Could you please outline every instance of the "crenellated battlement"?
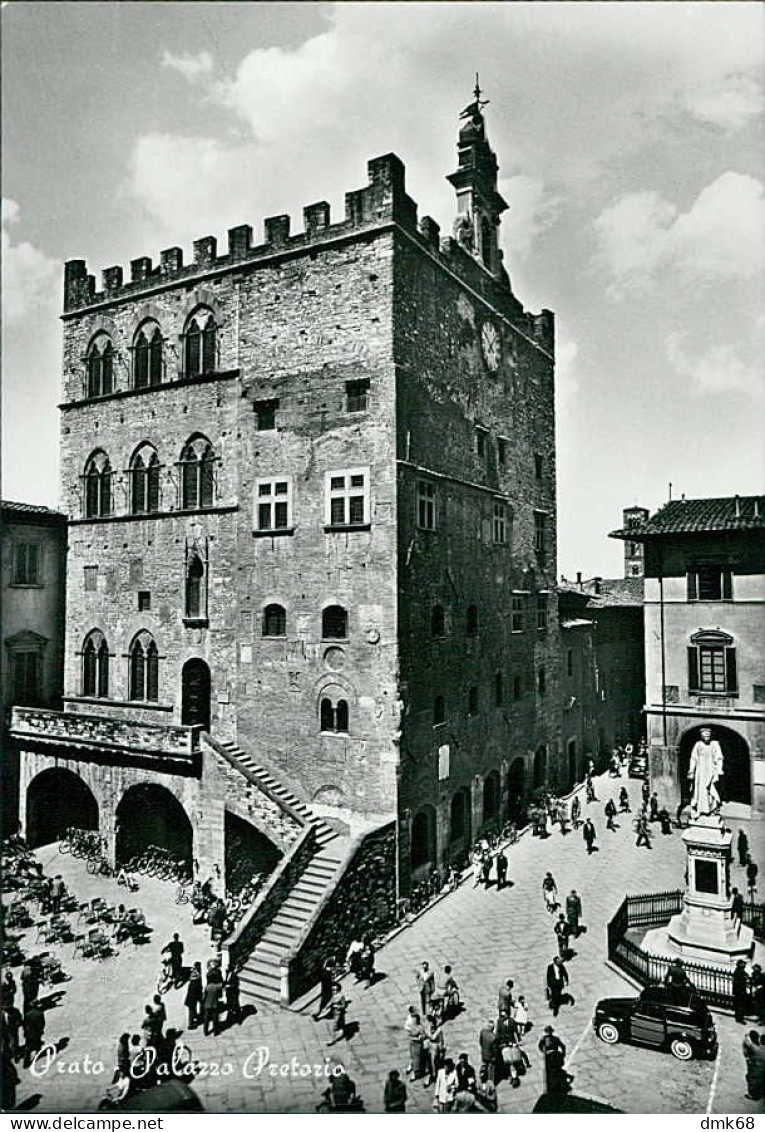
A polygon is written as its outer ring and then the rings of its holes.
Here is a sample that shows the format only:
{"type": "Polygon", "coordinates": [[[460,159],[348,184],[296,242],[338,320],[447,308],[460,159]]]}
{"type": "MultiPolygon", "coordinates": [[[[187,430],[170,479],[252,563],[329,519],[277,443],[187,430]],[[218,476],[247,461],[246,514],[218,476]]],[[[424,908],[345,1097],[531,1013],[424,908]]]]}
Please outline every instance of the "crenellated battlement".
{"type": "Polygon", "coordinates": [[[264,218],[264,241],[254,246],[252,225],[244,224],[229,229],[227,251],[219,253],[217,237],[208,235],[194,241],[192,261],[185,265],[183,250],[177,247],[161,250],[158,265],[147,255],[130,261],[130,277],[126,281],[122,266],[106,267],[102,273],[101,290],[97,289],[95,276],[88,273],[86,260],[66,261],[64,275],[64,310],[66,314],[123,298],[132,297],[167,283],[261,259],[277,253],[299,251],[314,244],[332,240],[385,221],[394,221],[417,233],[417,205],[405,192],[405,166],[395,154],[388,154],[368,161],[369,183],[363,188],[345,194],[345,219],[332,224],[329,203],[320,200],[303,208],[303,232],[291,235],[291,217],[285,214],[264,218]]]}
{"type": "Polygon", "coordinates": [[[263,242],[254,245],[252,225],[242,224],[228,230],[227,250],[219,252],[217,237],[210,235],[194,240],[192,260],[185,264],[183,249],[176,247],[161,250],[158,264],[146,255],[130,261],[130,277],[126,280],[121,265],[103,269],[100,291],[84,260],[69,260],[64,267],[64,315],[73,315],[112,302],[134,298],[158,288],[219,271],[224,272],[278,255],[297,254],[388,222],[394,222],[471,287],[518,320],[528,320],[527,334],[546,350],[551,346],[549,330],[536,325],[513,295],[506,273],[490,274],[460,242],[450,236],[442,236],[439,224],[427,215],[418,224],[417,203],[406,192],[404,163],[392,153],[368,161],[368,185],[345,194],[345,217],[332,224],[330,205],[324,200],[303,207],[303,231],[291,234],[291,216],[282,214],[263,219],[263,242]]]}

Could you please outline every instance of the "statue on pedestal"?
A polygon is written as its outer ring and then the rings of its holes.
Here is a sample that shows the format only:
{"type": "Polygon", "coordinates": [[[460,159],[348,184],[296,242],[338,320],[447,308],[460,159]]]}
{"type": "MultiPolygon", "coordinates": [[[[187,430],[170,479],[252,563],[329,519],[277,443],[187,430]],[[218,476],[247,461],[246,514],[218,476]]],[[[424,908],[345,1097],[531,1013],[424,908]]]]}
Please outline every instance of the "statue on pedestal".
{"type": "Polygon", "coordinates": [[[711,728],[701,728],[700,738],[693,747],[690,758],[689,778],[693,780],[693,793],[691,801],[691,810],[694,818],[705,816],[715,816],[720,813],[721,801],[716,785],[724,771],[724,760],[721,746],[717,740],[712,739],[711,728]]]}

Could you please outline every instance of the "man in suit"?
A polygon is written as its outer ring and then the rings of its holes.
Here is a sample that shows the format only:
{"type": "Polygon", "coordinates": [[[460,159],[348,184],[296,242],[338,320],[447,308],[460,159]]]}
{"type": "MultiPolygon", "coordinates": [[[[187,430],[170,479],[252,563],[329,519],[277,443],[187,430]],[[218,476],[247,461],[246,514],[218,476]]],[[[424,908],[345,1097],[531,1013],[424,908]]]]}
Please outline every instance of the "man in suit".
{"type": "Polygon", "coordinates": [[[586,843],[588,856],[597,850],[595,846],[596,834],[595,826],[589,817],[585,822],[583,828],[583,837],[586,843]]]}
{"type": "Polygon", "coordinates": [[[567,970],[560,957],[556,955],[547,967],[546,980],[549,1003],[554,1016],[557,1017],[569,979],[567,970]]]}
{"type": "Polygon", "coordinates": [[[208,980],[202,998],[202,1012],[203,1032],[206,1037],[212,1028],[213,1034],[217,1035],[219,1026],[219,1007],[221,988],[221,984],[208,980]]]}

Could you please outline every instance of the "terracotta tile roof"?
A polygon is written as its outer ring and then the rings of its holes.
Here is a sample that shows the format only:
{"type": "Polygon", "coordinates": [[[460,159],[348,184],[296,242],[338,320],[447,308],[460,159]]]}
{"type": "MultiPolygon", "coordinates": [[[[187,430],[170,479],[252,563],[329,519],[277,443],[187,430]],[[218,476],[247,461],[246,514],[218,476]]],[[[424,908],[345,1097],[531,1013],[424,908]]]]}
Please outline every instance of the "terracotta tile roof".
{"type": "Polygon", "coordinates": [[[682,499],[669,502],[640,526],[632,528],[623,528],[610,533],[610,537],[641,542],[645,537],[676,533],[740,530],[765,529],[765,495],[701,499],[682,499]]]}
{"type": "Polygon", "coordinates": [[[581,584],[567,582],[559,586],[559,590],[569,593],[583,595],[587,600],[587,607],[598,606],[602,607],[621,606],[642,606],[643,601],[644,583],[643,577],[611,578],[595,578],[583,580],[581,584]]]}
{"type": "Polygon", "coordinates": [[[63,513],[45,506],[22,502],[3,500],[0,503],[0,509],[10,517],[26,515],[59,519],[63,521],[66,517],[63,513]]]}

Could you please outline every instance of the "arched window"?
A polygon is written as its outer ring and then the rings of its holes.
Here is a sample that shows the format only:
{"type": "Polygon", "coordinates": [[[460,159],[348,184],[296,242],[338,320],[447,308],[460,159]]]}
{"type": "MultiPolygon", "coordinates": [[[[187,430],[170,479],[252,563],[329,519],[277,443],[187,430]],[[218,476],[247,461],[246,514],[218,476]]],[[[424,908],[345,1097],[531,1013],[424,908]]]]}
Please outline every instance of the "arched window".
{"type": "Polygon", "coordinates": [[[159,327],[156,323],[150,322],[143,325],[135,339],[133,349],[133,384],[136,389],[159,385],[162,381],[163,371],[163,338],[159,327]]]}
{"type": "Polygon", "coordinates": [[[215,372],[217,367],[217,326],[212,312],[207,308],[198,308],[188,322],[184,334],[184,376],[193,377],[215,372]]]}
{"type": "Polygon", "coordinates": [[[129,471],[131,514],[156,513],[160,508],[160,465],[156,451],[151,445],[145,444],[140,447],[132,458],[129,471]]]}
{"type": "Polygon", "coordinates": [[[192,553],[188,560],[186,573],[185,602],[186,617],[192,619],[199,619],[205,616],[204,587],[204,578],[205,572],[203,563],[198,554],[192,553]]]}
{"type": "Polygon", "coordinates": [[[467,610],[466,619],[466,631],[467,635],[475,635],[478,631],[478,608],[474,605],[470,605],[467,610]]]}
{"type": "Polygon", "coordinates": [[[444,606],[437,604],[433,606],[431,613],[431,637],[436,638],[445,636],[445,615],[444,606]]]}
{"type": "Polygon", "coordinates": [[[90,347],[86,356],[88,397],[97,397],[113,392],[114,352],[110,338],[105,333],[101,333],[95,338],[90,347]]]}
{"type": "Polygon", "coordinates": [[[324,609],[322,615],[322,638],[327,639],[343,639],[347,637],[347,612],[343,607],[337,606],[329,606],[324,609]]]}
{"type": "Polygon", "coordinates": [[[107,643],[101,632],[94,629],[85,640],[82,653],[82,695],[96,697],[108,697],[109,691],[109,655],[107,643]]]}
{"type": "Polygon", "coordinates": [[[286,611],[280,604],[270,604],[263,609],[262,634],[265,637],[284,637],[286,634],[286,611]]]}
{"type": "Polygon", "coordinates": [[[433,725],[436,726],[445,723],[445,701],[443,695],[439,695],[434,698],[433,707],[433,725]]]}
{"type": "Polygon", "coordinates": [[[112,472],[109,460],[105,452],[99,450],[90,457],[86,465],[84,474],[85,490],[85,516],[89,518],[109,515],[111,511],[111,478],[112,472]]]}
{"type": "Polygon", "coordinates": [[[189,440],[182,451],[180,459],[181,505],[182,509],[197,509],[211,507],[214,502],[214,470],[215,458],[211,444],[205,437],[198,435],[189,440]]]}
{"type": "Polygon", "coordinates": [[[339,699],[335,703],[328,697],[323,697],[320,703],[320,728],[321,732],[347,733],[349,728],[349,710],[347,700],[339,699]]]}
{"type": "Polygon", "coordinates": [[[150,634],[144,630],[133,639],[129,655],[129,698],[134,701],[153,702],[158,701],[158,653],[156,645],[150,634]]]}

